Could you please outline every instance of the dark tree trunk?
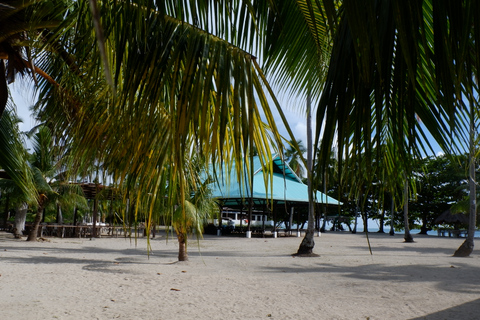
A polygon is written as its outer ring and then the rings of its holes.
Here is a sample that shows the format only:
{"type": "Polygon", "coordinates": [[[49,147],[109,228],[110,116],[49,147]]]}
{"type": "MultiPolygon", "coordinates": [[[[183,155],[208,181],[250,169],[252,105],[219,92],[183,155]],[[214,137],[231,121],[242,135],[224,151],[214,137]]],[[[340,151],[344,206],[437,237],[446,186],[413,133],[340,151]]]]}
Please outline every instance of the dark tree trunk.
{"type": "Polygon", "coordinates": [[[470,236],[467,236],[467,238],[462,244],[455,252],[453,256],[456,257],[468,257],[473,251],[474,247],[474,243],[473,239],[470,239],[470,236]]]}
{"type": "Polygon", "coordinates": [[[428,228],[427,223],[427,218],[426,214],[423,214],[422,217],[422,225],[420,229],[420,233],[419,234],[427,235],[427,232],[432,229],[428,228]]]}
{"type": "Polygon", "coordinates": [[[353,231],[351,227],[350,223],[346,223],[347,226],[349,230],[349,232],[353,233],[353,231]]]}
{"type": "Polygon", "coordinates": [[[370,232],[368,230],[368,222],[367,213],[363,211],[363,208],[362,211],[362,216],[364,227],[364,232],[366,233],[370,232]]]}
{"type": "Polygon", "coordinates": [[[76,207],[74,208],[73,221],[73,225],[75,226],[77,225],[78,215],[78,208],[76,207]]]}
{"type": "Polygon", "coordinates": [[[28,236],[27,241],[36,241],[39,226],[42,219],[45,199],[46,199],[45,195],[41,194],[40,197],[38,207],[33,226],[28,236]]]}
{"type": "MultiPolygon", "coordinates": [[[[94,238],[97,237],[97,229],[98,211],[98,200],[95,196],[94,203],[93,214],[93,218],[92,229],[91,238],[94,237],[94,238]]],[[[96,184],[96,189],[98,194],[98,184],[96,184]]]]}
{"type": "Polygon", "coordinates": [[[305,236],[302,241],[296,254],[299,255],[312,255],[313,253],[313,249],[315,245],[314,238],[314,229],[307,229],[305,236]]]}
{"type": "Polygon", "coordinates": [[[395,234],[394,228],[395,210],[395,206],[393,194],[392,192],[391,199],[391,213],[390,230],[389,232],[390,236],[394,236],[395,234]]]}
{"type": "Polygon", "coordinates": [[[378,233],[385,233],[384,230],[385,211],[385,209],[383,206],[382,211],[380,218],[380,224],[378,233]]]}
{"type": "Polygon", "coordinates": [[[27,203],[24,202],[17,208],[15,216],[13,232],[16,239],[17,238],[18,239],[22,237],[24,229],[25,229],[25,224],[28,207],[27,203]]]}
{"type": "Polygon", "coordinates": [[[77,228],[78,212],[78,211],[77,207],[74,208],[73,221],[73,226],[75,226],[74,229],[74,237],[77,237],[78,235],[79,230],[77,228]]]}
{"type": "Polygon", "coordinates": [[[408,243],[414,242],[413,236],[411,235],[409,226],[408,215],[408,186],[405,182],[405,194],[404,213],[404,223],[405,233],[404,238],[405,242],[410,242],[408,243]]]}
{"type": "Polygon", "coordinates": [[[4,228],[6,228],[8,221],[10,217],[9,204],[10,197],[11,196],[7,195],[5,201],[5,207],[3,220],[3,224],[4,228]]]}
{"type": "Polygon", "coordinates": [[[178,260],[179,261],[188,261],[188,257],[186,245],[186,235],[178,232],[177,237],[179,245],[178,260]]]}

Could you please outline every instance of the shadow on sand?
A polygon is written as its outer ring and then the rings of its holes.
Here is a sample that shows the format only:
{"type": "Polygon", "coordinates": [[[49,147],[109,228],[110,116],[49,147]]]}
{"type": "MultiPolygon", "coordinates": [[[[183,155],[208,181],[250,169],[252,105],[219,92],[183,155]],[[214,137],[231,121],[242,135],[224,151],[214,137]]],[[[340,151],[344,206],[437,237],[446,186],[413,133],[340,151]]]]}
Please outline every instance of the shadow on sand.
{"type": "Polygon", "coordinates": [[[412,318],[409,320],[427,320],[450,319],[478,319],[480,308],[480,298],[451,308],[446,309],[426,315],[421,317],[412,318]]]}

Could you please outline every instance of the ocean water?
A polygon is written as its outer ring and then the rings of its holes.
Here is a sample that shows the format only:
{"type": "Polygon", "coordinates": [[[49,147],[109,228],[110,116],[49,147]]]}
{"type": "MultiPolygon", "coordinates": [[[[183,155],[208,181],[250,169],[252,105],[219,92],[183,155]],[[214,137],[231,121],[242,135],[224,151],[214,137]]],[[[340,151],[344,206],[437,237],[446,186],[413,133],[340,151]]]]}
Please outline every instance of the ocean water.
{"type": "MultiPolygon", "coordinates": [[[[375,233],[379,231],[379,228],[375,227],[370,227],[370,225],[368,229],[369,233],[375,233]]],[[[438,236],[438,232],[436,230],[432,230],[427,232],[427,235],[432,236],[438,236]]],[[[420,229],[413,229],[409,231],[414,237],[416,233],[417,234],[420,233],[420,229]]],[[[480,231],[476,231],[474,235],[474,238],[480,238],[480,231]]],[[[395,230],[395,234],[404,234],[404,230],[395,230]]],[[[362,225],[359,229],[357,225],[357,231],[360,232],[364,232],[363,226],[362,225]]],[[[384,227],[384,231],[388,234],[390,232],[390,228],[386,227],[384,227]]]]}
{"type": "MultiPolygon", "coordinates": [[[[369,233],[375,233],[379,231],[379,226],[376,220],[368,220],[368,229],[369,233]]],[[[364,227],[362,219],[357,219],[357,232],[364,232],[364,227]]],[[[432,236],[438,236],[437,230],[432,230],[427,232],[427,235],[432,236]]],[[[409,231],[413,235],[420,233],[420,229],[413,229],[409,231]]],[[[390,226],[384,226],[384,232],[388,234],[390,231],[390,226]]],[[[327,231],[331,229],[332,225],[329,221],[326,224],[326,229],[327,231]]],[[[480,230],[477,230],[474,235],[474,238],[480,238],[480,230]]],[[[399,230],[395,230],[395,234],[404,234],[404,230],[397,229],[399,230]]],[[[349,231],[348,227],[344,224],[342,224],[344,231],[348,232],[349,231]]],[[[352,223],[351,228],[352,226],[352,230],[354,226],[352,223]]]]}

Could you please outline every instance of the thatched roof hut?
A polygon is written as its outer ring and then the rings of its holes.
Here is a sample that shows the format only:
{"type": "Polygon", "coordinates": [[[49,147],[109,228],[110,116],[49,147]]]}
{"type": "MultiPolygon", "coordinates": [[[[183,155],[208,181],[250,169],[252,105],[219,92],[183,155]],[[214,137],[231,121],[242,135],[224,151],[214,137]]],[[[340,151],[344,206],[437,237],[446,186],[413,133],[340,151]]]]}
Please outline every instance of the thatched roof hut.
{"type": "Polygon", "coordinates": [[[463,224],[468,225],[469,221],[468,216],[462,213],[452,213],[450,209],[448,209],[435,219],[434,222],[436,224],[463,224]]]}

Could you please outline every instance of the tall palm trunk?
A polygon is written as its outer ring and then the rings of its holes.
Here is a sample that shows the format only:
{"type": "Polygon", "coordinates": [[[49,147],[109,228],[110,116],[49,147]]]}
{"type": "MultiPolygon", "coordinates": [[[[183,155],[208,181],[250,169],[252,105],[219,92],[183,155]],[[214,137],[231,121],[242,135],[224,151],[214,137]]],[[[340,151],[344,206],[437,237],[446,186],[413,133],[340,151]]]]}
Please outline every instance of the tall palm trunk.
{"type": "Polygon", "coordinates": [[[61,224],[63,224],[63,215],[61,207],[58,203],[57,205],[57,208],[56,223],[61,224]]]}
{"type": "Polygon", "coordinates": [[[405,231],[404,238],[405,242],[414,242],[413,236],[411,235],[409,227],[408,214],[408,193],[409,191],[407,179],[405,177],[404,194],[404,225],[405,231]]]}
{"type": "Polygon", "coordinates": [[[453,256],[456,257],[467,257],[473,252],[474,246],[474,236],[476,225],[476,177],[475,170],[476,166],[475,151],[475,125],[473,104],[470,100],[470,131],[469,144],[470,142],[469,151],[469,212],[469,219],[468,234],[466,240],[462,244],[455,252],[453,256]]]}
{"type": "Polygon", "coordinates": [[[178,261],[188,261],[188,255],[186,245],[186,234],[182,233],[178,233],[177,236],[178,241],[179,245],[178,261]]]}
{"type": "Polygon", "coordinates": [[[395,233],[394,228],[395,210],[395,206],[393,192],[392,190],[391,199],[391,207],[390,211],[391,217],[390,226],[390,230],[389,232],[390,236],[394,236],[395,233]]]}
{"type": "Polygon", "coordinates": [[[42,194],[39,196],[38,207],[33,226],[28,236],[27,241],[36,241],[39,226],[42,219],[44,206],[46,201],[46,196],[42,194]]]}
{"type": "Polygon", "coordinates": [[[312,181],[313,154],[312,149],[312,139],[311,98],[310,91],[307,96],[307,163],[308,191],[309,205],[307,230],[304,238],[301,243],[297,252],[298,255],[312,254],[315,243],[314,240],[315,223],[312,181]]]}
{"type": "Polygon", "coordinates": [[[17,208],[14,223],[14,227],[13,232],[16,239],[21,238],[23,234],[23,230],[25,229],[25,224],[28,207],[28,203],[24,202],[17,208]]]}

